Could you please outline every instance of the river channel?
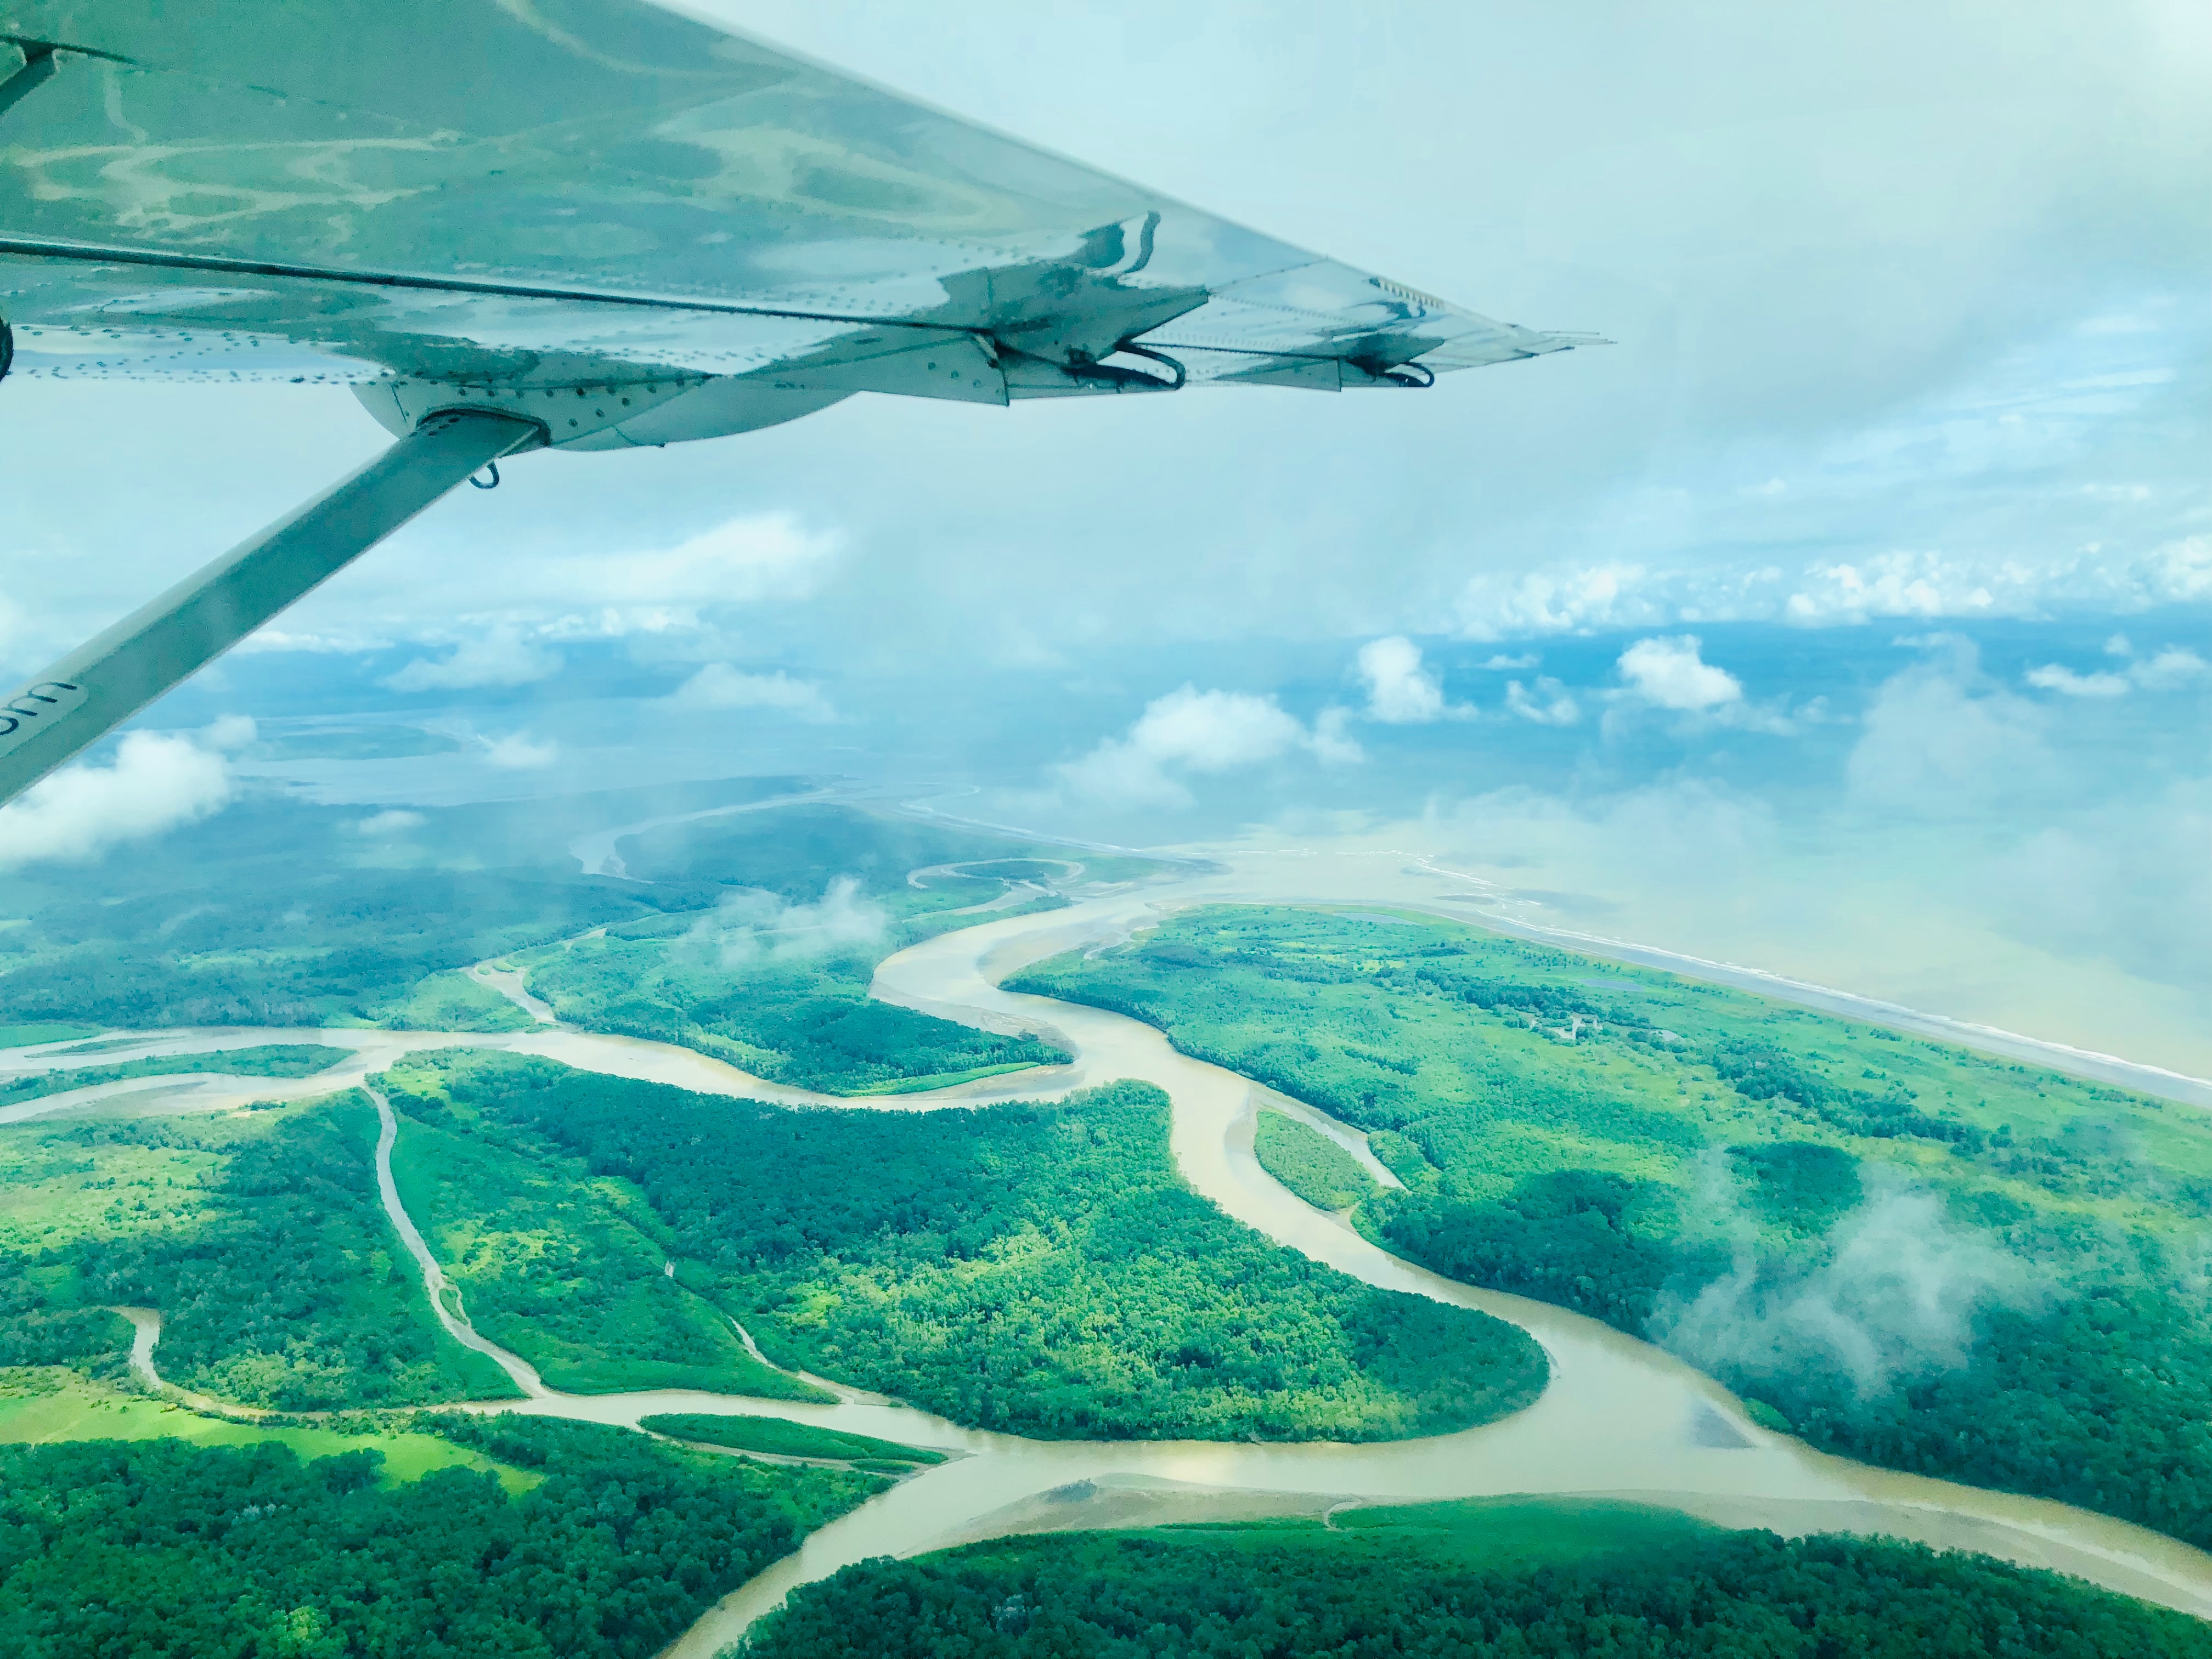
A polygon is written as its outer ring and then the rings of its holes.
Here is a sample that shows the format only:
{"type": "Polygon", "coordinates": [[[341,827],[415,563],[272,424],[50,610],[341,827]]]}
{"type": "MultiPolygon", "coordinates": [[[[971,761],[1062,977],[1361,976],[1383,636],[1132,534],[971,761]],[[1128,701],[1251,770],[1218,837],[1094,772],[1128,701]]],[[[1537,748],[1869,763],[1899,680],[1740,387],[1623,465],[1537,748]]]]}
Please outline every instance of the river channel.
{"type": "MultiPolygon", "coordinates": [[[[2197,1615],[2212,1618],[2212,1558],[2160,1534],[2067,1506],[1870,1468],[1757,1428],[1726,1390],[1662,1351],[1557,1307],[1465,1286],[1401,1261],[1297,1198],[1262,1171],[1250,1152],[1257,1087],[1239,1075],[1176,1053],[1158,1030],[1116,1014],[1002,991],[998,982],[1019,967],[1064,950],[1121,938],[1182,903],[1236,896],[1220,877],[1194,877],[1039,914],[987,921],[897,952],[878,969],[875,995],[974,1025],[1051,1033],[1076,1056],[1072,1064],[927,1094],[852,1101],[777,1086],[685,1048],[556,1027],[495,1035],[271,1028],[152,1032],[83,1056],[82,1064],[277,1042],[319,1042],[354,1049],[355,1059],[311,1080],[315,1091],[357,1084],[409,1049],[468,1044],[544,1054],[583,1069],[786,1103],[908,1111],[1047,1095],[1127,1077],[1154,1082],[1171,1097],[1173,1156],[1194,1189],[1276,1242],[1371,1284],[1487,1311],[1528,1330],[1547,1352],[1552,1382],[1534,1406],[1505,1420],[1452,1436],[1388,1443],[1046,1443],[977,1431],[849,1389],[832,1406],[671,1391],[579,1396],[549,1390],[519,1358],[495,1350],[439,1301],[439,1275],[389,1181],[390,1119],[379,1152],[382,1194],[449,1329],[506,1365],[530,1397],[473,1407],[630,1424],[653,1412],[718,1411],[811,1422],[961,1454],[910,1478],[810,1536],[799,1550],[725,1598],[668,1650],[672,1659],[712,1659],[795,1587],[870,1557],[908,1554],[1013,1531],[1260,1513],[1322,1514],[1338,1504],[1527,1493],[1620,1496],[1775,1531],[1881,1533],[2060,1570],[2197,1615]]],[[[301,1096],[300,1081],[210,1075],[103,1085],[0,1109],[0,1122],[129,1096],[154,1110],[195,1110],[301,1096]]],[[[0,1056],[0,1073],[79,1062],[27,1048],[0,1056]]]]}

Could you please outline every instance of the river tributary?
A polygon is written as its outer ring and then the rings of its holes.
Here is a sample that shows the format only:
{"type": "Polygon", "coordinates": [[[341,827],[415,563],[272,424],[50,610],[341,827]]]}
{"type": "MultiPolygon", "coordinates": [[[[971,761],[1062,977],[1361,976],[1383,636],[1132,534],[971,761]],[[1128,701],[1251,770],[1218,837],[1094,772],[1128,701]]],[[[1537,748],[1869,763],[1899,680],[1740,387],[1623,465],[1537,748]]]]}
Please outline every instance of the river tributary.
{"type": "MultiPolygon", "coordinates": [[[[213,1076],[106,1085],[0,1109],[3,1121],[141,1092],[155,1109],[207,1109],[358,1084],[410,1048],[472,1044],[543,1054],[586,1070],[776,1102],[904,1111],[1046,1095],[1127,1077],[1154,1082],[1173,1100],[1172,1152],[1189,1183],[1229,1213],[1282,1244],[1374,1285],[1487,1311],[1527,1329],[1546,1349],[1552,1382],[1535,1405],[1506,1420],[1452,1436],[1388,1443],[1045,1443],[976,1431],[851,1390],[836,1405],[812,1405],[670,1390],[589,1396],[560,1395],[459,1321],[436,1295],[442,1280],[389,1181],[390,1119],[379,1151],[381,1192],[448,1328],[507,1366],[530,1397],[477,1407],[629,1424],[659,1411],[714,1411],[787,1418],[964,1454],[910,1478],[810,1536],[800,1549],[722,1601],[670,1650],[678,1659],[710,1659],[795,1587],[874,1555],[902,1555],[1006,1532],[1212,1515],[1322,1512],[1334,1504],[1528,1493],[1613,1495],[1669,1506],[1729,1524],[1887,1534],[2068,1571],[2124,1592],[2212,1618],[2212,1558],[2157,1534],[2078,1510],[1856,1465],[1757,1428],[1726,1390],[1662,1351],[1563,1310],[1452,1282],[1396,1258],[1292,1195],[1261,1170],[1250,1153],[1255,1087],[1243,1077],[1176,1053],[1158,1030],[1116,1014],[1001,991],[997,981],[1029,961],[1127,933],[1168,908],[1221,893],[1203,877],[947,933],[889,957],[877,971],[875,995],[975,1025],[1048,1032],[1076,1055],[1073,1064],[926,1094],[848,1101],[777,1086],[684,1048],[555,1027],[497,1035],[283,1029],[166,1031],[86,1056],[83,1063],[276,1042],[323,1042],[355,1049],[355,1059],[307,1081],[213,1076]]],[[[22,1049],[0,1058],[1,1073],[64,1064],[22,1049]]]]}

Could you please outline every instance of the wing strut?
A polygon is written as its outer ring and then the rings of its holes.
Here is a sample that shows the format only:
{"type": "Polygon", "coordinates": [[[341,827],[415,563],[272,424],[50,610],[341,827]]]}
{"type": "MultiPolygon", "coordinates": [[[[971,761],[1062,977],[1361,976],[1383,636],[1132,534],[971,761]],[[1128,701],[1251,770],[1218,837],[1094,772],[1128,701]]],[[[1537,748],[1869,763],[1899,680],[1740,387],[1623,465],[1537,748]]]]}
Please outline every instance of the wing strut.
{"type": "Polygon", "coordinates": [[[536,422],[481,410],[434,412],[372,461],[318,497],[208,565],[58,661],[0,706],[0,803],[12,799],[349,564],[358,556],[492,461],[542,442],[544,430],[536,422]]]}

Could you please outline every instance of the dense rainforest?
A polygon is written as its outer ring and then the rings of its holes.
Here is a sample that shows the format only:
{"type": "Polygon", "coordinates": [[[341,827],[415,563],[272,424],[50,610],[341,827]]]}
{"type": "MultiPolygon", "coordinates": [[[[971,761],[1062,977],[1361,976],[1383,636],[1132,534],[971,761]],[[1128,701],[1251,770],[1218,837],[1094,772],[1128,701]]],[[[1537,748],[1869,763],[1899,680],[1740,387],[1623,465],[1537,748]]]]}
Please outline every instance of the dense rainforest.
{"type": "MultiPolygon", "coordinates": [[[[1122,1084],[1083,1092],[1060,1104],[1020,1103],[921,1113],[783,1109],[574,1072],[545,1059],[448,1049],[415,1055],[386,1077],[395,1106],[427,1127],[527,1163],[550,1151],[580,1160],[585,1174],[633,1188],[664,1233],[676,1280],[734,1314],[778,1363],[893,1395],[965,1424],[1047,1437],[1376,1439],[1442,1432],[1501,1417],[1536,1398],[1547,1373],[1540,1349],[1523,1333],[1484,1315],[1362,1285],[1237,1224],[1183,1184],[1168,1152],[1168,1103],[1150,1085],[1122,1084]]],[[[503,1201],[487,1182],[481,1208],[503,1201]]]]}
{"type": "Polygon", "coordinates": [[[543,1418],[422,1417],[417,1422],[495,1462],[501,1473],[451,1468],[394,1481],[373,1448],[303,1462],[283,1443],[200,1448],[171,1439],[0,1447],[0,1652],[30,1659],[112,1655],[155,1659],[649,1659],[721,1595],[792,1548],[805,1534],[881,1488],[879,1477],[834,1468],[781,1468],[669,1447],[630,1431],[543,1418]]]}
{"type": "Polygon", "coordinates": [[[120,1373],[131,1332],[108,1305],[150,1305],[164,1316],[156,1361],[166,1381],[242,1404],[291,1412],[409,1405],[514,1393],[503,1371],[447,1337],[429,1312],[419,1275],[380,1207],[373,1162],[378,1121],[368,1098],[354,1091],[319,1102],[210,1116],[16,1124],[0,1147],[0,1364],[69,1364],[107,1376],[120,1373]]]}
{"type": "MultiPolygon", "coordinates": [[[[1115,1009],[1160,1027],[1181,1050],[1247,1073],[1358,1129],[1405,1188],[1361,1196],[1354,1222],[1387,1248],[1463,1281],[1553,1301],[1667,1345],[1746,1395],[1763,1419],[1825,1448],[1890,1466],[2078,1503],[2212,1546],[2212,1334],[2200,1268],[2212,1243],[2212,1128],[2195,1112],[2119,1090],[1739,993],[1430,919],[1282,908],[1189,912],[1115,951],[1040,963],[1009,986],[1115,1009]]],[[[1278,1155],[1295,1191],[1308,1179],[1278,1155]]]]}
{"type": "Polygon", "coordinates": [[[2212,1629],[2197,1620],[2108,1594],[2072,1579],[1895,1540],[1722,1531],[1651,1510],[1505,1503],[1351,1510],[1328,1529],[1314,1522],[1187,1527],[1007,1538],[909,1560],[869,1560],[801,1589],[752,1637],[750,1659],[1533,1659],[1601,1655],[1628,1659],[2200,1659],[2212,1653],[2212,1629]]]}

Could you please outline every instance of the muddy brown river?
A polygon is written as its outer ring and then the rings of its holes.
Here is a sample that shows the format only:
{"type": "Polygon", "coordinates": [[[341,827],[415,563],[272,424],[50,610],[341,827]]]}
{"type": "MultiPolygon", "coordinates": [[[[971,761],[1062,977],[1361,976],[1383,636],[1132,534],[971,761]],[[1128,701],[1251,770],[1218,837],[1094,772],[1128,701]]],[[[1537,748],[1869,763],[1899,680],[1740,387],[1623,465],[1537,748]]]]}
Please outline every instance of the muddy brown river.
{"type": "MultiPolygon", "coordinates": [[[[469,1044],[544,1054],[584,1069],[763,1100],[901,1111],[1044,1095],[1129,1077],[1158,1084],[1173,1100],[1172,1152],[1189,1183],[1233,1216],[1287,1247],[1374,1285],[1481,1310],[1526,1328],[1547,1352],[1553,1380],[1535,1405],[1506,1420],[1455,1435],[1387,1444],[1040,1442],[975,1431],[849,1389],[836,1405],[810,1405],[671,1390],[579,1397],[549,1390],[519,1358],[500,1352],[438,1301],[441,1276],[389,1182],[389,1120],[378,1158],[383,1195],[449,1329],[506,1364],[531,1397],[477,1407],[629,1424],[654,1412],[720,1411],[814,1423],[958,1453],[811,1534],[799,1550],[725,1598],[669,1650],[672,1659],[712,1659],[794,1588],[872,1556],[904,1555],[1008,1532],[1258,1514],[1320,1514],[1341,1503],[1538,1493],[1619,1496],[1779,1532],[1876,1532],[2056,1569],[2200,1616],[2212,1617],[2212,1557],[2157,1534],[2069,1507],[1859,1466],[1757,1428],[1726,1390],[1662,1351],[1560,1309],[1449,1281],[1391,1255],[1290,1194],[1260,1169],[1250,1151],[1256,1088],[1243,1077],[1176,1053],[1159,1032],[1120,1015],[1001,991],[997,981],[1018,967],[1062,950],[1123,937],[1166,908],[1212,898],[1358,897],[1340,890],[1253,890],[1248,872],[1231,872],[1087,901],[1066,909],[985,922],[898,952],[877,970],[875,995],[974,1025],[1050,1031],[1077,1057],[1071,1065],[924,1095],[854,1101],[776,1086],[685,1048],[550,1026],[503,1035],[277,1029],[166,1031],[86,1057],[85,1063],[280,1042],[321,1042],[355,1049],[356,1059],[312,1080],[317,1089],[356,1084],[410,1048],[469,1044]]],[[[190,1111],[300,1095],[300,1082],[207,1075],[180,1083],[107,1085],[0,1109],[0,1122],[131,1095],[133,1106],[190,1111]]],[[[61,1064],[27,1049],[0,1056],[0,1073],[61,1064]]],[[[1406,902],[1370,889],[1369,902],[1406,902]]]]}

